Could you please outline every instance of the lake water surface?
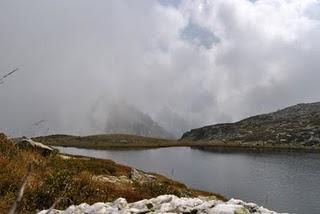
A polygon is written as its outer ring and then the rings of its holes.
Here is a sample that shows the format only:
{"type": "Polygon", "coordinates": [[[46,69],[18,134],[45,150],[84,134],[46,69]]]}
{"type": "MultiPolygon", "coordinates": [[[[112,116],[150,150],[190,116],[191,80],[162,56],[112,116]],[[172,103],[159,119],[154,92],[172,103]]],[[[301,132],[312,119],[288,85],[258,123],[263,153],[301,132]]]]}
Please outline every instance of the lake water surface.
{"type": "Polygon", "coordinates": [[[186,147],[166,148],[143,150],[96,150],[80,149],[68,147],[56,147],[63,153],[87,156],[113,160],[120,163],[150,172],[156,172],[184,183],[190,187],[212,192],[217,192],[229,198],[234,197],[249,202],[253,202],[273,210],[280,212],[286,212],[304,214],[320,214],[320,154],[296,153],[234,153],[203,151],[186,147]]]}

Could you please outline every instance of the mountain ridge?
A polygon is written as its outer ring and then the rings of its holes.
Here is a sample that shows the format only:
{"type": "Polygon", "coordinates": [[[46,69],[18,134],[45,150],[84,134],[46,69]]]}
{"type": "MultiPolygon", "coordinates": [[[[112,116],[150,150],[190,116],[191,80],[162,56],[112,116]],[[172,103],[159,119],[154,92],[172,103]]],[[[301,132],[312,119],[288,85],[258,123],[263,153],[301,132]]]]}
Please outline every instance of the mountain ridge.
{"type": "Polygon", "coordinates": [[[211,140],[234,141],[242,143],[249,143],[260,142],[272,144],[290,143],[291,144],[299,144],[311,146],[316,144],[320,144],[320,102],[315,102],[313,103],[302,103],[295,105],[273,112],[249,117],[234,123],[225,123],[210,125],[195,129],[193,129],[183,134],[181,138],[183,140],[190,140],[194,141],[205,140],[211,140]]]}

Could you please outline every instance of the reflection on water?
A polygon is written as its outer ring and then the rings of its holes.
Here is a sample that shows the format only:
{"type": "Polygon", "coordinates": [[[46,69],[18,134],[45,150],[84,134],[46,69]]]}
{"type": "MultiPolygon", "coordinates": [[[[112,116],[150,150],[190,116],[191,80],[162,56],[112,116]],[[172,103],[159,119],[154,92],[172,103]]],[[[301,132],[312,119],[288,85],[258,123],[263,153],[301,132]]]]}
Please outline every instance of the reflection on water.
{"type": "Polygon", "coordinates": [[[92,150],[72,148],[58,147],[61,152],[113,160],[117,162],[141,169],[147,171],[159,173],[180,181],[191,187],[213,192],[217,192],[227,197],[232,197],[254,202],[276,211],[296,213],[320,213],[320,204],[318,201],[320,197],[320,154],[294,153],[278,153],[274,154],[268,153],[230,153],[214,152],[198,150],[185,147],[152,149],[148,150],[123,150],[119,151],[111,150],[92,150]]]}

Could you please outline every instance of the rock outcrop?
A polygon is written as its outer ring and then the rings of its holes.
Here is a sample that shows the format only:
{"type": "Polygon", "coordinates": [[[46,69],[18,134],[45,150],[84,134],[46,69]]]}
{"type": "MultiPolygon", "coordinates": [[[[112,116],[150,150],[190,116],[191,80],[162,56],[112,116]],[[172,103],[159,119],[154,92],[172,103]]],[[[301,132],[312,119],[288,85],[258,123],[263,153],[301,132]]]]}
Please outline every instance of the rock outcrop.
{"type": "Polygon", "coordinates": [[[21,137],[23,138],[15,139],[15,145],[19,147],[20,148],[25,149],[29,149],[34,150],[39,152],[43,155],[46,156],[58,151],[51,147],[38,142],[34,141],[33,140],[26,137],[21,137]]]}
{"type": "Polygon", "coordinates": [[[141,183],[148,183],[153,182],[156,178],[157,177],[141,172],[138,170],[134,168],[132,168],[130,175],[131,180],[141,183]]]}
{"type": "Polygon", "coordinates": [[[320,102],[315,103],[305,104],[300,104],[283,109],[272,113],[255,116],[245,119],[235,123],[229,123],[213,125],[191,130],[183,135],[181,139],[190,140],[210,140],[233,141],[250,143],[251,142],[259,142],[273,144],[291,144],[308,146],[319,145],[320,143],[320,102]]]}
{"type": "MultiPolygon", "coordinates": [[[[142,200],[134,203],[127,203],[126,199],[120,198],[111,203],[96,203],[91,206],[85,203],[75,206],[71,206],[64,211],[56,210],[51,210],[50,214],[69,214],[73,213],[82,214],[109,214],[113,213],[115,214],[151,213],[179,213],[200,214],[204,214],[208,213],[213,214],[277,214],[277,213],[264,208],[252,203],[246,203],[240,200],[232,199],[226,202],[210,199],[210,197],[186,198],[179,198],[173,195],[163,195],[156,198],[142,200]]],[[[44,214],[48,213],[48,210],[39,211],[38,214],[44,214]]]]}
{"type": "Polygon", "coordinates": [[[157,182],[157,180],[156,176],[151,175],[138,170],[134,168],[132,168],[130,173],[128,177],[126,176],[114,176],[106,175],[92,176],[93,180],[98,181],[113,183],[119,183],[128,184],[132,184],[133,182],[137,182],[141,184],[151,183],[153,182],[157,182]]]}

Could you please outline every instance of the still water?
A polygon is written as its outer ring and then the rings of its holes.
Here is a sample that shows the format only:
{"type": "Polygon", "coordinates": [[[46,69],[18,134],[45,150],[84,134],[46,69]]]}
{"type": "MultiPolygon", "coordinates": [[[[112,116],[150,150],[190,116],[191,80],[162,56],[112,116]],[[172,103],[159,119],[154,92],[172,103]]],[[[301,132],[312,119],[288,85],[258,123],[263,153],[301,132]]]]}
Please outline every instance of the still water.
{"type": "Polygon", "coordinates": [[[296,153],[234,153],[203,151],[186,147],[166,148],[143,150],[96,150],[80,149],[68,147],[56,147],[63,153],[80,155],[114,160],[114,161],[146,171],[159,173],[171,178],[182,182],[190,187],[219,193],[229,198],[234,197],[249,202],[253,202],[273,210],[280,212],[286,212],[304,214],[320,214],[320,154],[296,153]]]}

